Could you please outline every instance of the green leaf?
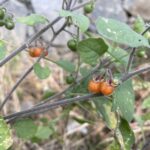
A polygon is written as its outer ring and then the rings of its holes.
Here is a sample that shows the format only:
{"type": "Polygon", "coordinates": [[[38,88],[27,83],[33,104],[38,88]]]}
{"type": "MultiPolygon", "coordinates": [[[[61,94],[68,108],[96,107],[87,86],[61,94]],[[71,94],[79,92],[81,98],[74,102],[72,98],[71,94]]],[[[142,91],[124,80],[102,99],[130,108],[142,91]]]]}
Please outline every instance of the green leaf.
{"type": "Polygon", "coordinates": [[[142,106],[143,109],[150,108],[150,97],[148,97],[143,101],[142,106]]]}
{"type": "Polygon", "coordinates": [[[42,23],[40,24],[46,24],[44,23],[48,22],[47,18],[46,18],[43,16],[36,14],[31,14],[31,15],[24,17],[17,18],[17,22],[19,22],[30,26],[34,26],[34,25],[42,23]]]}
{"type": "Polygon", "coordinates": [[[45,79],[49,77],[50,73],[50,71],[48,67],[46,66],[47,67],[43,67],[38,63],[36,63],[33,68],[35,73],[38,77],[40,79],[45,79]]]}
{"type": "Polygon", "coordinates": [[[103,119],[106,123],[107,127],[111,129],[115,129],[117,124],[117,120],[114,112],[112,112],[112,102],[108,99],[105,97],[101,97],[99,98],[95,98],[94,102],[96,106],[98,112],[103,118],[103,119]]]}
{"type": "Polygon", "coordinates": [[[113,47],[109,47],[108,52],[116,61],[121,63],[122,64],[127,65],[129,57],[129,54],[124,50],[118,47],[114,48],[113,47]]]}
{"type": "Polygon", "coordinates": [[[116,140],[114,140],[107,148],[107,150],[120,150],[120,147],[116,140]]]}
{"type": "Polygon", "coordinates": [[[77,13],[64,10],[61,10],[60,12],[60,16],[65,17],[70,17],[68,16],[72,17],[73,23],[79,27],[82,32],[84,32],[88,29],[90,22],[88,18],[88,17],[85,16],[81,14],[77,13]]]}
{"type": "Polygon", "coordinates": [[[2,117],[0,117],[0,150],[6,150],[12,145],[13,141],[11,137],[11,133],[9,128],[8,125],[7,125],[2,117]]]}
{"type": "Polygon", "coordinates": [[[4,58],[6,54],[6,47],[4,41],[0,40],[0,60],[4,58]]]}
{"type": "Polygon", "coordinates": [[[82,77],[86,77],[88,73],[89,75],[90,72],[92,70],[86,67],[82,67],[80,68],[80,72],[82,76],[82,77]]]}
{"type": "Polygon", "coordinates": [[[109,19],[101,17],[96,21],[96,26],[99,33],[100,34],[106,38],[118,43],[128,45],[132,47],[136,47],[143,46],[150,47],[148,40],[141,35],[132,30],[129,26],[121,22],[117,21],[113,19],[109,19]]]}
{"type": "Polygon", "coordinates": [[[71,73],[75,71],[75,65],[69,61],[67,60],[60,60],[56,62],[55,63],[61,67],[66,71],[71,73]]]}
{"type": "Polygon", "coordinates": [[[127,121],[123,119],[122,118],[119,126],[119,128],[120,132],[123,138],[123,139],[125,150],[131,150],[131,148],[134,143],[135,139],[134,134],[127,121]]]}
{"type": "Polygon", "coordinates": [[[100,38],[90,38],[85,40],[84,40],[80,42],[79,41],[78,47],[78,51],[83,62],[87,63],[88,64],[94,65],[98,63],[98,58],[102,55],[107,51],[108,47],[104,40],[100,38]]]}
{"type": "Polygon", "coordinates": [[[85,79],[81,81],[80,84],[76,84],[73,88],[74,89],[70,89],[72,90],[67,92],[71,93],[69,92],[76,93],[87,93],[88,91],[88,89],[87,89],[90,78],[91,77],[85,77],[87,78],[83,78],[85,79]]]}
{"type": "Polygon", "coordinates": [[[35,135],[37,131],[37,127],[31,119],[21,119],[17,121],[16,121],[14,125],[13,125],[15,129],[17,136],[24,139],[30,139],[35,136],[35,135]]]}
{"type": "Polygon", "coordinates": [[[130,122],[133,118],[134,110],[134,92],[132,87],[131,80],[127,80],[127,81],[118,86],[115,91],[114,93],[113,108],[112,106],[113,111],[117,111],[116,110],[120,112],[123,118],[124,118],[128,121],[130,122]]]}
{"type": "Polygon", "coordinates": [[[45,126],[39,126],[35,135],[35,137],[36,137],[43,140],[47,139],[51,136],[49,135],[52,135],[53,131],[53,129],[52,131],[49,127],[45,126]]]}

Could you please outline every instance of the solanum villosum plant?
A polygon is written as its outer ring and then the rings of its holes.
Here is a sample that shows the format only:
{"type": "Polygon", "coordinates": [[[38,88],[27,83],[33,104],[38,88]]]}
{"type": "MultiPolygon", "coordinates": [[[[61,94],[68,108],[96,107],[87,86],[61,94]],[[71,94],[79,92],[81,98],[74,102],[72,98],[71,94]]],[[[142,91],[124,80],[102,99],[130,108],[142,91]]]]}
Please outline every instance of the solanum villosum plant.
{"type": "MultiPolygon", "coordinates": [[[[90,30],[90,14],[94,9],[95,0],[91,0],[87,2],[80,3],[75,0],[63,0],[62,5],[62,10],[58,11],[58,16],[51,22],[44,16],[38,14],[34,14],[14,19],[19,23],[28,26],[35,26],[38,24],[43,24],[43,28],[33,35],[19,47],[6,56],[6,44],[5,40],[0,39],[0,67],[4,67],[13,58],[20,53],[25,50],[29,53],[28,57],[34,58],[34,63],[26,70],[23,73],[12,88],[11,91],[7,91],[7,94],[0,104],[1,117],[0,120],[0,150],[8,149],[14,141],[10,130],[15,129],[17,135],[24,139],[31,139],[36,138],[41,140],[46,139],[55,131],[55,125],[57,119],[47,125],[41,125],[37,126],[34,122],[35,121],[28,118],[41,113],[45,113],[60,106],[67,106],[64,108],[71,108],[69,106],[78,102],[82,102],[81,105],[90,101],[91,105],[91,111],[95,111],[100,114],[107,126],[114,134],[113,145],[115,142],[116,149],[131,150],[132,147],[135,141],[134,133],[129,123],[134,119],[135,97],[132,82],[133,77],[137,76],[145,72],[150,72],[150,63],[145,67],[136,69],[133,65],[135,62],[135,55],[137,54],[141,57],[139,54],[139,48],[148,49],[150,48],[147,33],[149,32],[150,26],[143,25],[143,29],[140,33],[133,29],[128,25],[117,20],[100,16],[94,21],[97,32],[93,34],[90,30]],[[49,95],[31,108],[18,112],[12,112],[12,114],[6,114],[2,111],[13,93],[22,82],[33,71],[38,78],[42,80],[47,78],[52,74],[48,65],[44,67],[41,64],[41,60],[54,63],[63,69],[68,75],[64,79],[68,85],[68,87],[59,93],[49,95]],[[76,59],[75,63],[69,61],[63,58],[57,61],[50,57],[50,49],[53,44],[53,41],[58,37],[61,32],[65,32],[70,35],[70,40],[66,42],[69,52],[74,54],[76,59]],[[53,34],[46,46],[32,45],[32,43],[37,42],[44,32],[49,32],[48,29],[52,30],[53,34]],[[62,20],[63,22],[57,30],[53,27],[62,20]],[[77,31],[73,34],[70,28],[73,28],[77,31]],[[83,13],[79,13],[79,9],[83,10],[83,13]],[[8,124],[12,125],[9,128],[8,124]]],[[[1,28],[13,29],[15,25],[11,17],[7,15],[7,8],[2,7],[0,10],[0,23],[1,28]]],[[[72,110],[71,109],[67,109],[67,113],[72,110]]]]}

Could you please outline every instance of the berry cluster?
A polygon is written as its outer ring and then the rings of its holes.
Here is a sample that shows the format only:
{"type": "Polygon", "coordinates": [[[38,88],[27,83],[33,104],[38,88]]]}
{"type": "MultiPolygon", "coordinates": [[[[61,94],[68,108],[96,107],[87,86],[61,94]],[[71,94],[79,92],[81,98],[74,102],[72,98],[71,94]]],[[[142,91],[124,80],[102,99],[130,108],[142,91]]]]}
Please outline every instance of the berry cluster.
{"type": "Polygon", "coordinates": [[[3,7],[1,7],[0,10],[0,26],[5,26],[6,29],[11,30],[15,27],[15,25],[13,21],[13,17],[12,14],[7,13],[7,10],[3,7]]]}
{"type": "Polygon", "coordinates": [[[103,80],[105,79],[99,80],[95,80],[93,79],[89,81],[88,86],[88,90],[92,93],[98,93],[108,96],[106,95],[110,95],[114,92],[115,88],[115,85],[111,82],[103,80]]]}

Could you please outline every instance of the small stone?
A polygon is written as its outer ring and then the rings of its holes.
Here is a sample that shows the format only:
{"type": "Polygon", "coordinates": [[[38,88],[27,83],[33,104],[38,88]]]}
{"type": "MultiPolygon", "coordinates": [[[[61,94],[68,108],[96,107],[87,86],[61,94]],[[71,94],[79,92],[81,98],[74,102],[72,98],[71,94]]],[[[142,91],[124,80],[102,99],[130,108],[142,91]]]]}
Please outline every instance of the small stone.
{"type": "Polygon", "coordinates": [[[127,21],[127,17],[126,14],[123,9],[121,0],[100,0],[96,2],[94,11],[92,15],[93,18],[96,19],[100,16],[108,18],[111,18],[119,20],[125,22],[127,21]]]}
{"type": "Polygon", "coordinates": [[[148,0],[125,0],[124,3],[124,7],[130,14],[134,16],[138,16],[138,15],[145,19],[146,20],[150,20],[150,1],[148,0]]]}

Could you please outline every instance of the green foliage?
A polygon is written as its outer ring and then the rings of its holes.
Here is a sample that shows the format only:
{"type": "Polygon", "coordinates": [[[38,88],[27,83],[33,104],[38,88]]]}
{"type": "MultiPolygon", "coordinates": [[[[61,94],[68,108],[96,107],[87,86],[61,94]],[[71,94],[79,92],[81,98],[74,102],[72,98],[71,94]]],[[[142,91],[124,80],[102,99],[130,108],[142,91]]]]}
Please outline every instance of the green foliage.
{"type": "Polygon", "coordinates": [[[7,125],[2,117],[0,117],[0,150],[6,150],[12,145],[13,141],[11,137],[11,133],[9,128],[8,125],[7,125]]]}
{"type": "Polygon", "coordinates": [[[143,101],[142,106],[143,109],[150,108],[150,97],[148,97],[143,101]]]}
{"type": "Polygon", "coordinates": [[[69,61],[67,60],[61,60],[54,62],[61,67],[66,71],[71,73],[75,71],[75,65],[69,61]]]}
{"type": "Polygon", "coordinates": [[[128,80],[117,87],[114,93],[113,107],[113,111],[119,111],[121,113],[122,117],[126,119],[126,120],[130,122],[133,118],[134,110],[134,93],[131,82],[132,81],[128,80]]]}
{"type": "Polygon", "coordinates": [[[48,139],[53,132],[53,130],[52,130],[47,126],[38,126],[37,133],[36,131],[35,137],[42,140],[48,139]]]}
{"type": "Polygon", "coordinates": [[[129,56],[129,54],[124,50],[118,47],[114,48],[110,46],[108,50],[108,53],[118,62],[125,65],[126,66],[128,62],[129,56]]]}
{"type": "MultiPolygon", "coordinates": [[[[78,42],[78,38],[69,40],[67,44],[70,49],[80,55],[81,63],[85,63],[89,65],[81,64],[83,68],[79,68],[79,75],[86,78],[79,83],[75,85],[69,89],[66,93],[66,98],[85,93],[89,93],[87,88],[89,80],[91,79],[92,75],[87,76],[93,67],[98,64],[100,60],[103,56],[107,58],[107,56],[116,62],[115,67],[119,70],[117,67],[118,63],[122,67],[127,65],[129,60],[129,53],[121,48],[120,48],[118,44],[128,45],[128,46],[137,48],[140,47],[150,47],[147,39],[143,36],[139,34],[145,29],[143,20],[139,17],[136,21],[134,25],[134,32],[130,27],[124,23],[111,19],[101,17],[100,16],[96,22],[96,26],[98,31],[101,36],[100,38],[94,38],[87,32],[84,37],[90,37],[78,42]],[[107,41],[102,38],[105,38],[112,41],[113,45],[109,45],[107,41]]],[[[130,150],[134,142],[134,134],[129,125],[129,122],[134,118],[142,126],[144,121],[150,118],[150,112],[140,117],[134,116],[134,92],[132,86],[131,80],[129,80],[123,83],[122,83],[115,89],[114,94],[108,97],[104,96],[97,98],[93,98],[95,106],[90,105],[89,110],[96,108],[97,112],[101,115],[108,128],[115,131],[116,138],[114,142],[108,147],[108,150],[119,150],[121,146],[125,150],[130,150]]],[[[76,103],[75,105],[65,108],[61,115],[51,121],[46,120],[41,121],[42,125],[41,124],[37,127],[35,123],[30,119],[22,119],[15,122],[13,126],[16,132],[17,136],[26,140],[30,139],[31,140],[39,141],[43,140],[48,139],[56,132],[56,125],[60,119],[63,119],[70,114],[69,113],[72,108],[80,104],[76,103]]],[[[88,17],[78,13],[66,10],[60,10],[60,16],[71,20],[71,24],[72,23],[79,28],[82,32],[86,32],[89,27],[90,23],[88,17]]],[[[1,117],[0,120],[0,149],[6,149],[11,146],[12,140],[10,134],[10,130],[7,125],[1,117]]],[[[44,24],[49,21],[43,16],[36,14],[32,14],[29,16],[17,18],[17,22],[32,26],[39,24],[44,24]]],[[[74,64],[67,60],[59,60],[57,61],[51,61],[54,63],[63,68],[65,71],[69,72],[70,76],[65,77],[68,84],[75,82],[75,78],[71,75],[75,73],[76,67],[74,64]]],[[[35,63],[33,67],[35,73],[39,79],[46,79],[50,74],[50,70],[47,66],[43,67],[39,63],[35,63]]],[[[6,53],[6,47],[4,41],[0,40],[0,60],[4,58],[6,53]]],[[[86,123],[93,123],[93,121],[78,117],[71,117],[76,121],[81,124],[86,123]]],[[[150,96],[142,103],[142,108],[145,109],[150,107],[150,96]]],[[[94,6],[90,4],[83,8],[85,12],[88,13],[92,12],[94,6]]],[[[5,25],[6,28],[11,29],[14,27],[14,23],[12,24],[7,24],[1,20],[0,21],[0,26],[5,25]]],[[[50,91],[46,92],[43,97],[43,100],[53,95],[54,93],[50,91]]],[[[0,19],[3,19],[3,13],[0,8],[0,19]]],[[[97,72],[102,72],[103,67],[101,70],[97,70],[97,72]]],[[[85,108],[81,104],[80,107],[85,108]]],[[[143,51],[142,52],[142,56],[144,56],[143,51]]]]}
{"type": "Polygon", "coordinates": [[[150,46],[147,39],[145,38],[141,35],[132,30],[129,26],[123,23],[113,19],[104,18],[100,16],[96,22],[96,26],[99,33],[101,35],[108,39],[113,41],[117,43],[128,45],[132,47],[136,47],[143,46],[149,47],[150,46]]]}
{"type": "Polygon", "coordinates": [[[84,77],[88,76],[86,75],[90,73],[90,69],[89,69],[86,67],[80,67],[80,72],[83,77],[84,77]]]}
{"type": "Polygon", "coordinates": [[[84,40],[80,42],[79,41],[78,48],[79,49],[77,49],[83,62],[87,63],[88,64],[94,65],[98,63],[98,60],[100,57],[101,56],[107,51],[108,47],[104,40],[100,38],[89,38],[84,40]]]}
{"type": "Polygon", "coordinates": [[[131,150],[131,148],[134,143],[135,139],[134,134],[129,125],[127,121],[123,119],[122,118],[119,126],[119,130],[123,138],[123,140],[124,150],[131,150]]]}
{"type": "Polygon", "coordinates": [[[113,129],[115,129],[117,124],[117,122],[115,114],[111,109],[112,109],[112,104],[111,100],[107,99],[109,98],[103,97],[99,97],[101,98],[95,98],[94,102],[96,106],[98,112],[102,117],[106,124],[108,128],[113,129]]]}
{"type": "Polygon", "coordinates": [[[1,40],[0,41],[0,60],[4,58],[6,54],[6,49],[5,42],[1,40]]]}
{"type": "Polygon", "coordinates": [[[46,18],[43,16],[36,14],[31,14],[31,15],[24,17],[17,18],[17,22],[19,22],[30,26],[34,26],[34,25],[42,23],[40,24],[46,24],[44,23],[48,22],[47,18],[46,18]]]}
{"type": "Polygon", "coordinates": [[[114,140],[107,148],[106,150],[120,150],[120,147],[116,140],[114,140]]]}
{"type": "Polygon", "coordinates": [[[90,77],[85,77],[87,78],[83,78],[85,79],[81,81],[80,84],[75,85],[71,91],[69,92],[76,93],[88,93],[88,88],[87,90],[88,84],[90,77]]]}
{"type": "Polygon", "coordinates": [[[40,79],[45,79],[49,77],[50,73],[50,69],[46,66],[47,67],[43,67],[38,63],[36,63],[33,68],[35,73],[38,77],[40,79]]]}
{"type": "Polygon", "coordinates": [[[88,28],[90,23],[89,19],[85,16],[81,14],[77,13],[64,10],[61,10],[60,12],[60,16],[65,17],[71,17],[74,24],[78,26],[82,32],[85,32],[88,28]]]}
{"type": "Polygon", "coordinates": [[[13,126],[15,129],[17,136],[24,139],[30,139],[35,136],[35,135],[37,131],[37,127],[31,119],[19,119],[21,120],[17,120],[14,124],[13,126]]]}

